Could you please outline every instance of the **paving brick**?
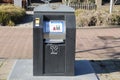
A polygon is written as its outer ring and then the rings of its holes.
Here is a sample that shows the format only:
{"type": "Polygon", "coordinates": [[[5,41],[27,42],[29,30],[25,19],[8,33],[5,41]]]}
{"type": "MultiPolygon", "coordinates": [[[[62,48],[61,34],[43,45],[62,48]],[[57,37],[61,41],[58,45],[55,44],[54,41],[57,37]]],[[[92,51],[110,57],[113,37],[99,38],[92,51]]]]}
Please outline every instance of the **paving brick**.
{"type": "MultiPolygon", "coordinates": [[[[120,39],[114,40],[109,40],[107,44],[107,46],[106,45],[105,41],[98,38],[98,36],[111,36],[119,38],[120,36],[118,34],[120,33],[120,29],[118,28],[112,28],[108,29],[77,29],[76,36],[76,50],[80,52],[75,56],[78,57],[86,59],[86,53],[88,56],[87,60],[88,59],[92,59],[97,58],[101,59],[101,58],[105,59],[106,58],[119,58],[120,56],[120,54],[117,54],[120,52],[120,48],[119,46],[120,44],[118,40],[120,39]],[[109,48],[103,49],[106,47],[108,47],[109,48]],[[113,48],[108,49],[110,48],[109,47],[113,47],[113,48]]],[[[33,53],[32,53],[33,48],[32,39],[33,34],[32,33],[32,25],[30,24],[31,27],[26,27],[28,28],[22,27],[12,28],[6,27],[8,28],[0,28],[0,37],[1,35],[0,44],[0,58],[32,58],[33,53]]]]}
{"type": "Polygon", "coordinates": [[[15,60],[12,60],[4,59],[2,66],[0,68],[0,80],[6,80],[12,68],[14,61],[15,60]]]}
{"type": "MultiPolygon", "coordinates": [[[[120,80],[119,78],[120,77],[115,75],[120,75],[120,38],[120,28],[110,28],[108,29],[77,29],[76,36],[76,58],[79,59],[95,60],[94,64],[92,61],[92,64],[97,73],[100,78],[100,80],[120,80]],[[99,36],[112,36],[119,39],[113,40],[108,40],[106,41],[99,38],[97,37],[99,36]],[[118,60],[116,61],[114,61],[110,59],[118,60]]],[[[0,58],[6,58],[5,61],[8,58],[13,58],[17,59],[26,58],[32,58],[33,54],[33,42],[32,35],[33,37],[32,28],[32,23],[23,26],[21,25],[20,27],[10,28],[9,27],[3,28],[0,27],[0,58]],[[31,25],[28,27],[24,27],[28,25],[31,25]]],[[[10,69],[11,69],[12,63],[15,61],[7,60],[4,64],[0,69],[0,80],[6,78],[8,74],[10,69]]],[[[2,62],[0,59],[0,65],[4,60],[2,62]]]]}

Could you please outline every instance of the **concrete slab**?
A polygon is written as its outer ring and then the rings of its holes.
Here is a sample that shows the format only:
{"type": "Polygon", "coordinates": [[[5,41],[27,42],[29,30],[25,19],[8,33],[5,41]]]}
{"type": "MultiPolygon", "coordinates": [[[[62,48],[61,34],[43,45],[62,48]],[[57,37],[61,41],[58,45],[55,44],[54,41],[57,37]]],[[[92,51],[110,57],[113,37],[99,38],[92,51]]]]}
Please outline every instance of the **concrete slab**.
{"type": "Polygon", "coordinates": [[[75,76],[39,76],[35,77],[37,76],[33,76],[33,66],[32,59],[20,59],[22,60],[18,60],[16,61],[12,71],[11,72],[7,80],[99,80],[94,71],[94,70],[89,62],[90,61],[84,60],[82,60],[78,61],[80,60],[75,61],[75,76]]]}

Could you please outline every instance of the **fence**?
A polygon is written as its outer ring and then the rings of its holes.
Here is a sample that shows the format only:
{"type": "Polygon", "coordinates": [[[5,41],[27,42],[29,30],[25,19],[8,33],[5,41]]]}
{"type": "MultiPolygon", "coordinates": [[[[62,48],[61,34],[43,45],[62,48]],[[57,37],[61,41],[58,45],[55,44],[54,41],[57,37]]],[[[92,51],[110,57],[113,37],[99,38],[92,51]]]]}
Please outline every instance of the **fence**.
{"type": "Polygon", "coordinates": [[[91,10],[95,10],[97,7],[97,5],[93,3],[70,3],[69,6],[73,7],[75,9],[80,9],[91,10]]]}

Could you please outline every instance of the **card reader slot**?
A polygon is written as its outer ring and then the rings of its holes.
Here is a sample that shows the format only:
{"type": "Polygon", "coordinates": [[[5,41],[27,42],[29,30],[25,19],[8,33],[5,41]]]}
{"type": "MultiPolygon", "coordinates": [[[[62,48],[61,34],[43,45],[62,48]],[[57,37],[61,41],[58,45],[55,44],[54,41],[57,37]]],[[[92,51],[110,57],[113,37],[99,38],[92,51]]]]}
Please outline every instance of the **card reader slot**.
{"type": "Polygon", "coordinates": [[[64,40],[62,39],[45,39],[44,43],[64,43],[64,40]]]}

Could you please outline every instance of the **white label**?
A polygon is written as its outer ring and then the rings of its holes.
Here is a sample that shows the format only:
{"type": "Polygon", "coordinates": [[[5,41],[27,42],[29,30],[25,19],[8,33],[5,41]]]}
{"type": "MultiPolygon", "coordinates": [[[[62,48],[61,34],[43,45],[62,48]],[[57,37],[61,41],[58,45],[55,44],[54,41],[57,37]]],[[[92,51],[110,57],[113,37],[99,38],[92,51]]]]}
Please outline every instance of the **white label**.
{"type": "Polygon", "coordinates": [[[35,26],[39,26],[40,22],[40,20],[41,19],[37,18],[35,20],[35,26]]]}
{"type": "Polygon", "coordinates": [[[63,29],[62,24],[61,22],[50,22],[49,24],[50,28],[50,32],[63,32],[62,29],[63,31],[62,27],[63,29]]]}
{"type": "Polygon", "coordinates": [[[39,26],[39,24],[35,24],[35,26],[39,26]]]}

